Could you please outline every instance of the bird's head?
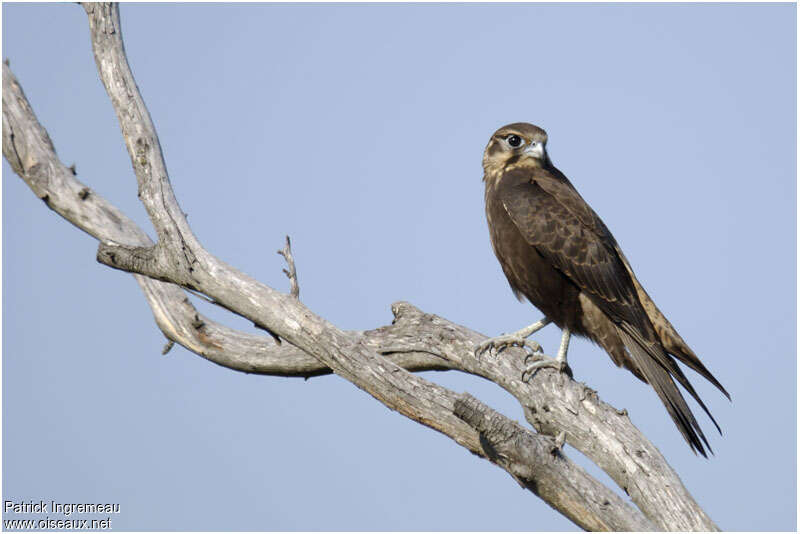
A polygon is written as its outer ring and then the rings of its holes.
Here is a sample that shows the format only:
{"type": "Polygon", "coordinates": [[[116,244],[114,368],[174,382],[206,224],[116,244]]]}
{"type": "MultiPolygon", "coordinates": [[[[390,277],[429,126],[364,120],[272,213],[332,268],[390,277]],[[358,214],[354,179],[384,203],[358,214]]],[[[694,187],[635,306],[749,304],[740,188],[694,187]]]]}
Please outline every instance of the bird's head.
{"type": "Polygon", "coordinates": [[[483,160],[483,166],[486,174],[508,169],[511,165],[529,165],[543,167],[550,165],[546,150],[547,134],[543,129],[528,123],[513,123],[498,129],[491,137],[484,153],[483,160]]]}

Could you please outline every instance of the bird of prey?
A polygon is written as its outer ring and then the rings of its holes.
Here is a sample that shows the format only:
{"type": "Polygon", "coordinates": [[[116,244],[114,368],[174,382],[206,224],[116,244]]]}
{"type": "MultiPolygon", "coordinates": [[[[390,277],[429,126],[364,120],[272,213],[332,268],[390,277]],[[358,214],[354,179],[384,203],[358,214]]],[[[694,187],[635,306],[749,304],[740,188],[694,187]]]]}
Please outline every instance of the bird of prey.
{"type": "Polygon", "coordinates": [[[586,337],[604,348],[617,366],[625,367],[641,380],[651,385],[692,450],[705,456],[711,447],[677,386],[676,381],[698,402],[720,432],[720,428],[676,362],[681,361],[713,384],[730,400],[730,395],[702,363],[656,306],[640,283],[612,234],[563,173],[553,166],[546,151],[547,135],[543,129],[527,123],[514,123],[501,128],[492,135],[483,155],[486,215],[493,249],[515,295],[520,299],[526,298],[544,314],[545,318],[519,331],[489,339],[476,347],[476,354],[498,351],[513,345],[531,349],[535,362],[526,369],[528,375],[543,367],[553,367],[563,372],[567,370],[567,350],[571,334],[586,337]],[[544,356],[538,343],[526,338],[551,322],[562,328],[562,340],[556,358],[544,356]]]}

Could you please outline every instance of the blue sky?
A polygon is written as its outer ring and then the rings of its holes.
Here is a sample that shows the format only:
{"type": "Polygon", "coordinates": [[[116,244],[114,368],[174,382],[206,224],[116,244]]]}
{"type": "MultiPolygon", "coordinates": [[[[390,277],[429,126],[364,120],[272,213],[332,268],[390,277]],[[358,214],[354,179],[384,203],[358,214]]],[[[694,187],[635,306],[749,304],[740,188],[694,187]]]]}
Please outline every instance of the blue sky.
{"type": "MultiPolygon", "coordinates": [[[[136,5],[120,8],[128,58],[159,133],[176,194],[196,233],[211,252],[275,288],[288,288],[277,251],[291,234],[304,304],[343,329],[368,329],[391,322],[390,303],[401,299],[487,334],[511,331],[540,318],[540,312],[514,299],[490,248],[483,209],[480,157],[490,134],[505,123],[527,120],[548,130],[550,156],[610,227],[651,296],[733,397],[732,404],[694,373],[689,376],[726,433],[720,438],[696,408],[717,455],[708,460],[692,455],[653,392],[586,341],[572,342],[569,359],[575,375],[620,409],[656,444],[709,515],[726,530],[796,530],[796,7],[790,4],[288,5],[136,5]]],[[[215,366],[179,347],[161,357],[164,341],[132,277],[95,263],[96,242],[45,208],[3,162],[3,499],[121,503],[115,530],[570,530],[575,528],[497,468],[469,454],[446,438],[403,418],[336,376],[304,380],[243,375],[215,366]]],[[[3,4],[3,51],[65,164],[77,163],[78,177],[151,231],[110,103],[96,75],[83,9],[72,4],[3,4]]],[[[468,391],[517,420],[524,420],[517,403],[495,385],[457,373],[430,373],[426,376],[458,391],[468,391]]],[[[198,302],[203,313],[252,332],[247,322],[198,302]]],[[[552,353],[560,333],[550,326],[536,337],[552,353]]]]}

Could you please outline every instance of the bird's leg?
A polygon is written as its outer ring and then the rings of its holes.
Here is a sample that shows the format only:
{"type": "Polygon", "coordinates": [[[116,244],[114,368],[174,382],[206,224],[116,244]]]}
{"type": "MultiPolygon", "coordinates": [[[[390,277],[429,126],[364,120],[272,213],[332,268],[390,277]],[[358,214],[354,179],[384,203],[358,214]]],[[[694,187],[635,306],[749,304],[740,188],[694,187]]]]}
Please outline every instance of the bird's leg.
{"type": "Polygon", "coordinates": [[[529,348],[534,354],[543,352],[541,346],[535,341],[526,339],[531,335],[549,324],[552,320],[544,318],[512,334],[505,334],[492,338],[486,340],[478,345],[475,350],[476,357],[489,350],[490,355],[496,355],[503,350],[511,346],[518,346],[524,349],[529,348]]]}
{"type": "MultiPolygon", "coordinates": [[[[567,353],[571,335],[570,329],[565,327],[562,331],[562,337],[560,346],[556,358],[547,357],[542,354],[535,354],[531,356],[537,360],[527,366],[522,375],[522,380],[527,382],[537,369],[548,367],[554,368],[560,372],[564,372],[568,370],[567,359],[567,353]]],[[[528,357],[525,359],[527,364],[528,357]]]]}

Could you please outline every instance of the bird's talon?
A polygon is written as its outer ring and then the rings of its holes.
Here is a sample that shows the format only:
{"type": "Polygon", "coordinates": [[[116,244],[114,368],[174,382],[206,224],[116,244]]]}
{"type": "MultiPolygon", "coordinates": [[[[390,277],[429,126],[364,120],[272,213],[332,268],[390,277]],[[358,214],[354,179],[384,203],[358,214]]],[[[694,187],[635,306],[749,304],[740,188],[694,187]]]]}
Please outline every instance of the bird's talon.
{"type": "Polygon", "coordinates": [[[565,360],[550,357],[540,353],[528,355],[525,360],[526,368],[522,374],[522,380],[527,383],[526,376],[529,375],[531,379],[538,369],[547,367],[555,369],[560,374],[572,375],[565,360]],[[537,359],[533,363],[527,364],[528,357],[537,359]]]}
{"type": "Polygon", "coordinates": [[[536,353],[527,353],[525,358],[523,362],[526,367],[529,363],[529,360],[533,360],[535,362],[542,360],[543,354],[539,352],[534,352],[536,353]]]}
{"type": "Polygon", "coordinates": [[[541,345],[537,342],[532,340],[525,340],[525,345],[531,349],[533,353],[543,354],[543,349],[541,345]]]}
{"type": "Polygon", "coordinates": [[[503,334],[497,337],[486,340],[478,345],[475,350],[475,356],[479,357],[484,353],[488,353],[490,357],[495,357],[510,347],[518,346],[527,352],[529,348],[533,353],[541,352],[541,347],[536,341],[530,341],[519,335],[513,334],[503,334]]]}

